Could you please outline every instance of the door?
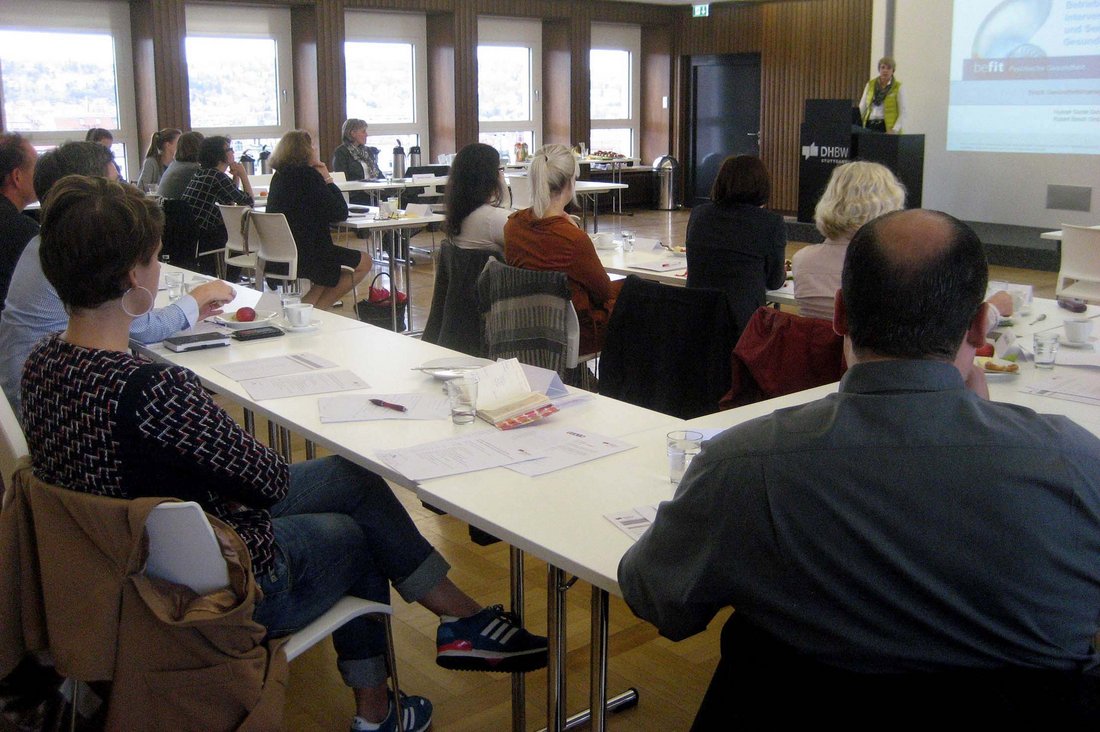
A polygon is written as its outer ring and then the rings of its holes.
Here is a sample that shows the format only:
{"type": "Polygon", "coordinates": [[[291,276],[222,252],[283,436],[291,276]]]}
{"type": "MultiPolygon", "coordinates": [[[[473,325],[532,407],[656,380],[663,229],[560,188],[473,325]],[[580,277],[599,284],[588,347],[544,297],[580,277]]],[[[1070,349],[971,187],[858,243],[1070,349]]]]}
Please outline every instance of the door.
{"type": "Polygon", "coordinates": [[[729,55],[696,56],[691,58],[689,139],[688,158],[685,162],[688,206],[709,200],[710,190],[722,161],[728,156],[742,154],[759,155],[760,107],[760,54],[736,54],[729,55]]]}

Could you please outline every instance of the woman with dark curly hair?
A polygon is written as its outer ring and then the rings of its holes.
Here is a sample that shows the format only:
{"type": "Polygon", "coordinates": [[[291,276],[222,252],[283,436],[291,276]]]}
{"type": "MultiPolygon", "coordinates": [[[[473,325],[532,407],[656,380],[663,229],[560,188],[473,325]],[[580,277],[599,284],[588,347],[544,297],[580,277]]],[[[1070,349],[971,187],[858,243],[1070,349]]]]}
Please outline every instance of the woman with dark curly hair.
{"type": "Polygon", "coordinates": [[[502,254],[504,250],[504,228],[511,211],[499,207],[505,197],[499,155],[495,148],[483,143],[473,143],[462,148],[453,160],[449,173],[445,196],[447,214],[444,229],[455,245],[467,249],[490,249],[502,254]]]}

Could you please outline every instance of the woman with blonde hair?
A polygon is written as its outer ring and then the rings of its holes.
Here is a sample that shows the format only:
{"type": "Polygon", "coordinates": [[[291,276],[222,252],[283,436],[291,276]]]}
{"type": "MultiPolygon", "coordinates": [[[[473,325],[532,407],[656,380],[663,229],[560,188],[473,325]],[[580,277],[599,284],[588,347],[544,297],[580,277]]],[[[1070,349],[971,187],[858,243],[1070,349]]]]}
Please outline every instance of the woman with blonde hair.
{"type": "Polygon", "coordinates": [[[608,320],[622,282],[611,282],[598,257],[591,239],[565,211],[566,206],[573,201],[578,165],[571,151],[565,145],[554,144],[541,147],[531,159],[528,172],[532,196],[532,207],[512,213],[504,229],[504,250],[506,264],[535,271],[561,271],[568,276],[572,300],[580,323],[580,353],[593,353],[602,350],[608,320]]]}
{"type": "Polygon", "coordinates": [[[303,130],[295,130],[284,134],[269,160],[275,172],[271,181],[266,210],[270,213],[284,213],[293,233],[298,250],[298,274],[311,281],[312,287],[301,299],[321,309],[328,309],[368,275],[372,265],[369,256],[356,250],[334,245],[330,232],[330,224],[346,220],[348,215],[347,203],[324,163],[319,160],[309,133],[303,130]]]}
{"type": "Polygon", "coordinates": [[[833,172],[825,191],[815,209],[816,228],[825,238],[824,242],[803,248],[793,256],[794,293],[802,316],[832,320],[835,295],[841,284],[841,274],[849,240],[862,225],[883,214],[904,208],[906,190],[889,169],[878,163],[857,161],[838,166],[833,172]]]}
{"type": "Polygon", "coordinates": [[[177,142],[182,133],[180,129],[166,128],[152,134],[144,162],[137,181],[139,188],[145,192],[147,186],[158,185],[166,169],[174,160],[177,147],[177,142]]]}
{"type": "MultiPolygon", "coordinates": [[[[342,144],[335,149],[331,163],[331,171],[344,173],[348,181],[377,179],[383,177],[378,162],[379,148],[366,145],[368,124],[365,120],[357,118],[348,118],[341,127],[342,144]]],[[[370,196],[365,192],[351,192],[351,203],[367,205],[372,202],[370,196]]]]}

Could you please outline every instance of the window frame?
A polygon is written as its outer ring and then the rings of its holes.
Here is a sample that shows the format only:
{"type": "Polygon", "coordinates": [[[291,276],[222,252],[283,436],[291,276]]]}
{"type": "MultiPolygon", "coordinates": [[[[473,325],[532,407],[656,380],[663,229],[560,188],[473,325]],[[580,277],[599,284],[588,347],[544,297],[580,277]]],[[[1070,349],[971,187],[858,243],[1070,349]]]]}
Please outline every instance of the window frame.
{"type": "Polygon", "coordinates": [[[590,119],[590,129],[620,129],[629,128],[631,132],[631,150],[625,153],[627,157],[638,158],[640,154],[641,84],[641,27],[637,25],[593,23],[591,27],[590,61],[592,50],[612,50],[627,51],[630,55],[630,117],[618,119],[590,119]]]}
{"type": "Polygon", "coordinates": [[[187,4],[184,40],[184,54],[186,63],[186,37],[247,38],[273,39],[276,44],[276,55],[278,90],[278,123],[274,125],[258,125],[207,127],[192,125],[191,129],[206,135],[227,135],[231,140],[260,139],[279,139],[287,132],[295,129],[291,16],[289,8],[269,7],[212,6],[187,4]]]}
{"type": "MultiPolygon", "coordinates": [[[[415,13],[396,13],[347,10],[345,14],[345,42],[407,43],[412,45],[413,59],[413,96],[414,120],[410,123],[389,123],[377,122],[367,118],[369,136],[390,136],[402,139],[407,155],[411,145],[405,140],[417,139],[421,148],[422,161],[426,164],[432,161],[428,119],[427,90],[427,15],[415,13]]],[[[392,153],[384,149],[379,155],[379,164],[384,170],[392,169],[392,153]]],[[[358,116],[353,110],[347,109],[348,116],[358,116]]],[[[345,84],[350,77],[345,68],[345,84]]]]}
{"type": "MultiPolygon", "coordinates": [[[[113,39],[115,60],[116,90],[119,120],[117,128],[111,130],[115,143],[124,145],[126,168],[123,172],[127,180],[135,180],[143,160],[144,147],[138,136],[129,5],[115,0],[89,0],[85,2],[72,2],[64,0],[4,0],[3,16],[0,25],[4,30],[22,30],[30,32],[108,33],[113,39]]],[[[13,130],[25,135],[36,148],[55,147],[65,142],[84,139],[86,130],[13,130]]]]}
{"type": "Polygon", "coordinates": [[[529,48],[531,61],[530,66],[531,84],[530,88],[531,116],[529,120],[494,122],[481,121],[479,112],[478,134],[530,130],[532,134],[531,152],[545,144],[543,133],[542,80],[542,24],[539,20],[493,17],[478,17],[478,46],[518,46],[529,48]]]}

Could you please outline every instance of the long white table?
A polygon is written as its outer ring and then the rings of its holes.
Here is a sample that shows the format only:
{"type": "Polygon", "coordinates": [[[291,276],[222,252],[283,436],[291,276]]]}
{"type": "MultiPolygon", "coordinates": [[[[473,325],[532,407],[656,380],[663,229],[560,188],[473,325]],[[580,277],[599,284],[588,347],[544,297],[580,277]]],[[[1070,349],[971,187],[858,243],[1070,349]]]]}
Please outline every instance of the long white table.
{"type": "MultiPolygon", "coordinates": [[[[687,262],[685,254],[675,253],[662,247],[648,250],[639,248],[632,252],[623,252],[620,242],[610,248],[597,248],[597,254],[606,271],[610,274],[623,276],[636,275],[642,278],[674,286],[685,287],[687,280],[687,262]],[[655,270],[646,265],[661,265],[663,269],[655,270]]],[[[781,288],[765,292],[767,301],[774,304],[795,305],[793,281],[787,280],[781,288]]]]}

